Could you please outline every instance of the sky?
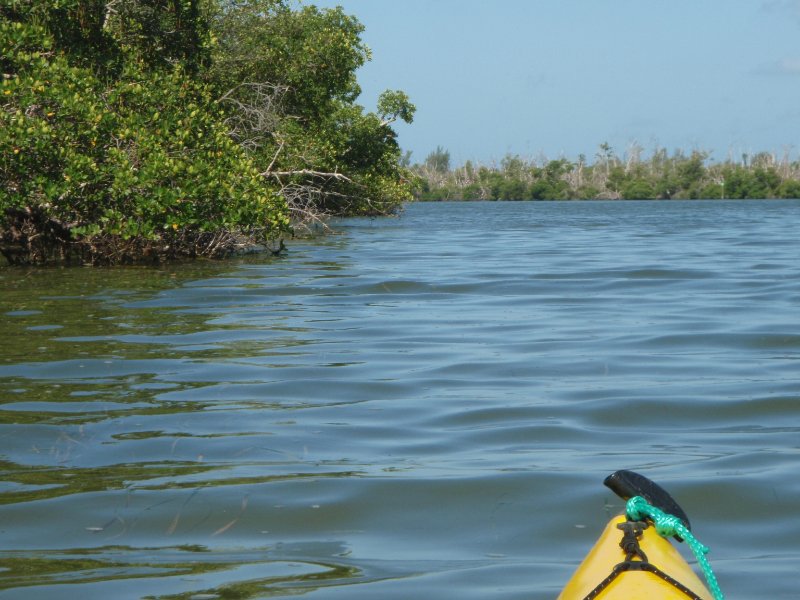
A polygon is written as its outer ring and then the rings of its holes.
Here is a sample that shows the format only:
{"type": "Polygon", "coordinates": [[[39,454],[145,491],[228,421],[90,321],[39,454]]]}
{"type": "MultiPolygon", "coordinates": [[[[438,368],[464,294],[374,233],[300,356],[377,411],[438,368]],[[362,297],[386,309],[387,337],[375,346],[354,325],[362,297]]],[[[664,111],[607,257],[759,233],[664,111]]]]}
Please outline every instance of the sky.
{"type": "Polygon", "coordinates": [[[454,165],[470,160],[489,164],[511,153],[529,159],[586,156],[592,163],[600,144],[608,143],[620,157],[638,144],[646,157],[655,148],[709,151],[713,161],[764,151],[797,156],[800,149],[800,0],[310,0],[321,8],[340,6],[366,26],[362,38],[373,52],[373,59],[357,73],[363,91],[358,103],[373,111],[379,93],[386,89],[403,89],[418,108],[413,125],[396,124],[401,147],[412,152],[412,162],[420,162],[439,146],[449,151],[454,165]]]}

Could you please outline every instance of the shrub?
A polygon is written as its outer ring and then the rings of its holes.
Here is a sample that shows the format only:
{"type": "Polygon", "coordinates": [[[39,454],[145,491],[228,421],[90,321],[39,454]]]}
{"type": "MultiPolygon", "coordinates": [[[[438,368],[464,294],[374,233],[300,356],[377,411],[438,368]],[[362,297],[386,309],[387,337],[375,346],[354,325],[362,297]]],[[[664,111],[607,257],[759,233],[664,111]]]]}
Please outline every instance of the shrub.
{"type": "Polygon", "coordinates": [[[43,27],[27,22],[7,20],[0,25],[4,62],[0,124],[0,252],[12,263],[81,262],[130,262],[187,256],[226,254],[245,242],[263,240],[287,230],[289,223],[285,202],[269,188],[244,150],[230,139],[219,110],[202,83],[189,77],[179,64],[168,70],[150,70],[141,62],[130,58],[116,77],[100,79],[95,71],[81,64],[70,64],[68,53],[53,51],[54,40],[43,27]]]}

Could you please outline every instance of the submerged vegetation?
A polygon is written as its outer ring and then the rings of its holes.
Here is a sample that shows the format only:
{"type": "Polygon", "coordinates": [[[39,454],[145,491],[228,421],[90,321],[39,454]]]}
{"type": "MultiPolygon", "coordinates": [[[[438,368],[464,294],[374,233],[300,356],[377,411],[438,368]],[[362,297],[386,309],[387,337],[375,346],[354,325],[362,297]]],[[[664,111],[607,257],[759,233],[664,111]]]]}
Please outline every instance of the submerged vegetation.
{"type": "Polygon", "coordinates": [[[711,162],[711,153],[696,150],[688,154],[678,150],[670,155],[665,148],[656,148],[649,157],[645,157],[642,146],[633,143],[621,159],[608,144],[601,144],[592,164],[583,155],[576,160],[539,158],[527,160],[515,155],[508,155],[497,165],[477,165],[469,162],[451,169],[449,152],[441,147],[430,153],[424,162],[413,167],[419,178],[416,198],[423,200],[555,200],[578,199],[697,199],[800,198],[800,162],[764,152],[752,156],[744,155],[738,160],[728,159],[722,162],[711,162]]]}
{"type": "Polygon", "coordinates": [[[368,112],[355,103],[360,92],[354,72],[370,58],[370,51],[361,40],[362,24],[339,9],[322,10],[312,6],[294,8],[285,0],[0,0],[0,251],[11,264],[81,263],[114,264],[199,256],[218,257],[254,244],[279,240],[297,225],[327,214],[380,214],[390,212],[410,197],[410,180],[391,126],[396,119],[412,121],[415,109],[403,91],[388,91],[381,96],[376,111],[368,112]]]}

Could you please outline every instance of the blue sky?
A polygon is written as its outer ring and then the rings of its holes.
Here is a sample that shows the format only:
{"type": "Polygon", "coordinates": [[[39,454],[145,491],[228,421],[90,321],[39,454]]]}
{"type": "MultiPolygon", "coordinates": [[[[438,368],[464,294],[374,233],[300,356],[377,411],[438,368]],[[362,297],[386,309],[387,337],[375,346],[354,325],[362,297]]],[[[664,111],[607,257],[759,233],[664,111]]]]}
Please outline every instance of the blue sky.
{"type": "Polygon", "coordinates": [[[600,144],[607,141],[621,157],[634,142],[642,146],[646,155],[655,147],[708,150],[717,161],[759,151],[797,154],[800,147],[800,0],[320,0],[308,2],[321,7],[341,6],[366,26],[363,38],[373,51],[373,61],[358,72],[362,90],[361,103],[373,110],[378,94],[386,88],[406,90],[418,109],[414,124],[397,126],[401,145],[419,162],[439,145],[449,150],[455,163],[471,160],[490,163],[510,153],[529,158],[585,155],[592,161],[600,144]]]}

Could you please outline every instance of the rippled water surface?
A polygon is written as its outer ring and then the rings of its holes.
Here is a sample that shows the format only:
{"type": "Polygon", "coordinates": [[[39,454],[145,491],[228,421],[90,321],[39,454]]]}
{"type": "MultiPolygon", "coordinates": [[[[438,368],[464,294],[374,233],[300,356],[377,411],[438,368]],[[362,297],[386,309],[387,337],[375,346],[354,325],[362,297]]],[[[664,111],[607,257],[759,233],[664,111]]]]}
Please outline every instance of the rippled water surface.
{"type": "Polygon", "coordinates": [[[553,599],[619,502],[600,483],[617,468],[636,469],[668,487],[689,513],[729,598],[799,598],[800,522],[800,202],[628,202],[412,204],[400,218],[343,221],[334,236],[292,244],[288,258],[251,257],[237,261],[153,269],[0,270],[0,470],[0,598],[131,598],[194,599],[288,597],[367,599],[553,599]]]}

